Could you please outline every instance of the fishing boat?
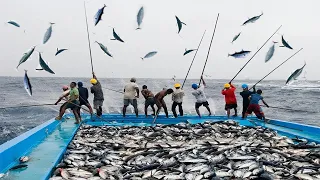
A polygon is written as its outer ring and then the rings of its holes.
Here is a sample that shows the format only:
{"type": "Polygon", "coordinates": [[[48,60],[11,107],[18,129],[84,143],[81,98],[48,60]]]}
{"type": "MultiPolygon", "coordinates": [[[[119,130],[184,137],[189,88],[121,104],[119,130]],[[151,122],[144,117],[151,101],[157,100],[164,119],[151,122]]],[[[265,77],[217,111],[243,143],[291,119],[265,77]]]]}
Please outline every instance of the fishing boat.
{"type": "MultiPolygon", "coordinates": [[[[145,116],[139,116],[137,119],[134,115],[129,115],[124,118],[118,114],[104,114],[101,118],[93,117],[89,115],[82,115],[83,122],[80,125],[74,124],[74,120],[67,113],[61,122],[52,119],[5,143],[0,146],[0,173],[5,173],[6,179],[49,179],[53,172],[55,166],[60,162],[63,157],[68,145],[72,140],[80,126],[84,125],[101,126],[107,125],[110,126],[153,126],[153,118],[145,118],[145,116]],[[27,156],[31,159],[25,163],[29,166],[26,168],[14,170],[9,170],[14,166],[20,164],[19,158],[23,156],[27,156]]],[[[244,120],[239,117],[234,117],[233,120],[244,126],[251,126],[249,127],[259,126],[271,129],[277,131],[280,135],[292,138],[301,138],[306,139],[310,142],[320,143],[320,127],[313,126],[273,119],[266,123],[253,117],[244,120]]],[[[176,118],[165,118],[165,116],[159,115],[156,122],[158,124],[175,124],[183,122],[193,124],[202,123],[206,121],[213,121],[215,122],[228,120],[226,116],[208,116],[200,118],[193,115],[188,115],[176,118]]]]}

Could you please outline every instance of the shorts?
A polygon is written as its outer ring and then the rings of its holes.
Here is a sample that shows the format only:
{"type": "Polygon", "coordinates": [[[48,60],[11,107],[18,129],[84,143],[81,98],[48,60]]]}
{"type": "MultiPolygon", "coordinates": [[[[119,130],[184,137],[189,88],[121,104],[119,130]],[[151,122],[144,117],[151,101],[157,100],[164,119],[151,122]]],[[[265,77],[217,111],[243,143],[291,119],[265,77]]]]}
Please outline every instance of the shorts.
{"type": "Polygon", "coordinates": [[[94,109],[100,109],[98,108],[103,106],[103,101],[105,100],[93,100],[93,103],[94,109]]]}
{"type": "Polygon", "coordinates": [[[251,114],[253,111],[257,117],[261,117],[265,115],[264,114],[261,107],[259,106],[261,105],[255,104],[250,104],[247,109],[246,113],[249,114],[251,114]]]}
{"type": "Polygon", "coordinates": [[[196,109],[203,105],[204,106],[208,106],[209,105],[208,101],[204,101],[206,102],[200,102],[202,103],[197,102],[195,103],[195,107],[196,109]]]}
{"type": "Polygon", "coordinates": [[[73,110],[79,108],[79,106],[80,102],[77,100],[73,100],[75,101],[71,101],[71,102],[66,104],[66,109],[70,108],[71,109],[73,110]]]}
{"type": "Polygon", "coordinates": [[[237,108],[237,104],[226,104],[225,106],[225,110],[236,108],[237,108]]]}
{"type": "Polygon", "coordinates": [[[129,106],[130,104],[135,108],[137,108],[137,99],[124,99],[123,103],[124,101],[124,106],[129,106]]]}
{"type": "Polygon", "coordinates": [[[145,101],[145,107],[153,106],[155,103],[155,98],[153,97],[151,98],[147,98],[145,101]]]}

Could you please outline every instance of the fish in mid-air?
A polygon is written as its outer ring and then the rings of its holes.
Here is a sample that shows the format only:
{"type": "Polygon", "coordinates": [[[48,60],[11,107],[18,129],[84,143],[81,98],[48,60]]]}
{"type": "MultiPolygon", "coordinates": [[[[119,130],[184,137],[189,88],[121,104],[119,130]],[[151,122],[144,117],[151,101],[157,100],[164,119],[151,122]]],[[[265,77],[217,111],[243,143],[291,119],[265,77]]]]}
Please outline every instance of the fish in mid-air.
{"type": "Polygon", "coordinates": [[[104,6],[98,10],[94,17],[94,22],[95,26],[101,21],[103,13],[104,13],[104,8],[106,7],[105,3],[104,6]]]}
{"type": "Polygon", "coordinates": [[[185,23],[180,20],[176,15],[175,17],[177,22],[178,28],[178,32],[179,34],[182,28],[182,25],[187,25],[185,23]]]}
{"type": "Polygon", "coordinates": [[[242,32],[239,33],[236,35],[234,37],[231,43],[232,43],[238,39],[241,33],[242,32]]]}
{"type": "Polygon", "coordinates": [[[273,42],[273,44],[269,49],[267,53],[265,58],[265,62],[267,62],[273,57],[275,50],[275,44],[279,42],[273,42]]]}
{"type": "Polygon", "coordinates": [[[253,17],[245,21],[242,25],[245,25],[249,23],[253,23],[259,19],[263,14],[263,11],[260,15],[256,16],[253,17]]]}
{"type": "Polygon", "coordinates": [[[8,21],[7,23],[12,25],[16,27],[20,27],[20,26],[17,22],[13,21],[8,21]]]}
{"type": "Polygon", "coordinates": [[[198,50],[196,49],[188,49],[190,50],[185,49],[185,51],[183,55],[185,55],[193,51],[198,50]]]}
{"type": "Polygon", "coordinates": [[[233,53],[234,54],[228,54],[228,57],[231,56],[235,58],[243,58],[247,56],[251,51],[247,51],[243,50],[242,51],[233,53]]]}
{"type": "Polygon", "coordinates": [[[39,53],[39,63],[43,70],[44,70],[52,74],[55,74],[50,68],[47,64],[43,59],[41,55],[41,53],[39,53]]]}
{"type": "Polygon", "coordinates": [[[47,43],[50,38],[51,38],[52,32],[52,25],[56,23],[51,23],[50,21],[50,25],[45,34],[43,40],[43,44],[47,43]]]}
{"type": "Polygon", "coordinates": [[[16,68],[17,70],[19,66],[23,63],[27,61],[34,51],[36,46],[32,47],[28,52],[24,53],[24,54],[20,60],[18,66],[16,68]]]}
{"type": "Polygon", "coordinates": [[[293,49],[284,38],[282,34],[282,44],[284,45],[279,47],[286,47],[290,49],[293,49]]]}
{"type": "Polygon", "coordinates": [[[157,51],[153,51],[148,53],[142,58],[141,56],[142,61],[143,60],[146,58],[149,58],[155,55],[156,53],[157,55],[157,51]]]}
{"type": "Polygon", "coordinates": [[[30,96],[32,96],[32,87],[30,81],[30,80],[27,74],[27,70],[25,70],[24,83],[24,87],[25,89],[29,95],[30,96]]]}
{"type": "Polygon", "coordinates": [[[57,47],[57,51],[55,55],[56,56],[62,52],[66,50],[69,50],[67,49],[60,49],[60,51],[57,47]]]}
{"type": "Polygon", "coordinates": [[[115,31],[113,27],[113,37],[115,38],[110,40],[117,40],[121,42],[124,42],[120,37],[115,31]]]}
{"type": "Polygon", "coordinates": [[[301,74],[303,70],[306,65],[306,63],[303,65],[304,66],[294,71],[289,77],[286,82],[286,85],[295,80],[297,80],[297,79],[301,74]]]}
{"type": "Polygon", "coordinates": [[[144,17],[144,10],[143,5],[139,10],[137,16],[137,20],[138,28],[136,28],[136,30],[141,29],[141,25],[144,17]]]}
{"type": "Polygon", "coordinates": [[[109,51],[108,51],[107,47],[100,43],[96,41],[96,42],[100,47],[103,51],[104,52],[108,55],[108,56],[113,57],[109,51]]]}

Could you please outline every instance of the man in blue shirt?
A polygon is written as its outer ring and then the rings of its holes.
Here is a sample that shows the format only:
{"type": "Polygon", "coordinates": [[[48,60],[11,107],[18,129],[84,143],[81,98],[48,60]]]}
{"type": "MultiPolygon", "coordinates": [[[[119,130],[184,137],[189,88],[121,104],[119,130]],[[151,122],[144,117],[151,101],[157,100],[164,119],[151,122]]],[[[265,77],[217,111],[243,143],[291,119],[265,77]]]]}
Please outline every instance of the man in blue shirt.
{"type": "Polygon", "coordinates": [[[258,119],[262,119],[265,120],[265,117],[261,107],[260,107],[259,103],[260,99],[267,107],[269,107],[267,103],[264,101],[262,95],[261,97],[262,92],[263,91],[259,89],[258,91],[257,89],[257,93],[253,94],[249,97],[250,101],[250,103],[245,114],[245,115],[244,119],[245,118],[250,114],[253,112],[254,112],[258,119]]]}

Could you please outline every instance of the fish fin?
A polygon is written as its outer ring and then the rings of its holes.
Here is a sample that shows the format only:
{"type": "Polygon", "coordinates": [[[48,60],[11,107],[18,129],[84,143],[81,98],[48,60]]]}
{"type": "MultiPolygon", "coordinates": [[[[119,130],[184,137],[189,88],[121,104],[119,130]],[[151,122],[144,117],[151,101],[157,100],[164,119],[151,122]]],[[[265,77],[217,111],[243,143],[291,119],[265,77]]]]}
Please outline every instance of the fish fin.
{"type": "Polygon", "coordinates": [[[118,40],[116,39],[109,39],[112,40],[118,40]]]}
{"type": "Polygon", "coordinates": [[[278,46],[281,47],[286,47],[282,45],[283,46],[278,46]]]}
{"type": "Polygon", "coordinates": [[[183,22],[180,23],[185,25],[187,25],[183,22]]]}
{"type": "Polygon", "coordinates": [[[59,51],[58,47],[57,50],[58,51],[59,51]]]}

